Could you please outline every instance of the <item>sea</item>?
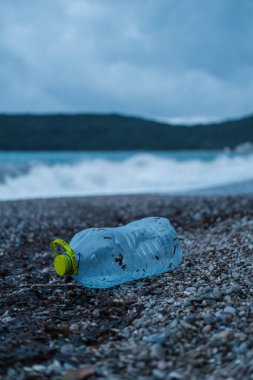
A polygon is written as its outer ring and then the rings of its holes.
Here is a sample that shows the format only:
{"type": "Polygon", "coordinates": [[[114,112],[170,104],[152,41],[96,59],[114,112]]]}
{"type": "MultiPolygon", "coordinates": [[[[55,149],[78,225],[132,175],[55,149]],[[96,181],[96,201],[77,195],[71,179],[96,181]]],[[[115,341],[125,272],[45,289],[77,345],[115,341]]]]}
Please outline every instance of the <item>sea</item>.
{"type": "Polygon", "coordinates": [[[85,151],[65,152],[25,152],[13,151],[11,152],[0,152],[0,200],[12,200],[38,198],[64,197],[117,194],[132,194],[143,193],[183,195],[202,194],[226,195],[253,194],[253,152],[209,151],[146,152],[132,151],[107,152],[103,151],[89,152],[85,151]]]}

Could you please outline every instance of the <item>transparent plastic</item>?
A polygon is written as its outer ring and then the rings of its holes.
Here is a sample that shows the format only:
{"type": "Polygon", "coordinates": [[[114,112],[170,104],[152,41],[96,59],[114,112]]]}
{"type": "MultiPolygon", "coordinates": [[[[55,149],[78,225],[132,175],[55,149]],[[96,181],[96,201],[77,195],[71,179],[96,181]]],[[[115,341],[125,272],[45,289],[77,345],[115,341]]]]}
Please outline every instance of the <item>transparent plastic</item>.
{"type": "Polygon", "coordinates": [[[92,228],[84,230],[76,234],[72,239],[69,244],[74,251],[78,267],[78,275],[72,275],[73,278],[86,287],[93,288],[107,288],[130,281],[144,278],[170,271],[178,267],[183,257],[183,253],[180,242],[174,229],[168,219],[159,217],[150,217],[132,222],[122,227],[108,228],[92,228]]]}

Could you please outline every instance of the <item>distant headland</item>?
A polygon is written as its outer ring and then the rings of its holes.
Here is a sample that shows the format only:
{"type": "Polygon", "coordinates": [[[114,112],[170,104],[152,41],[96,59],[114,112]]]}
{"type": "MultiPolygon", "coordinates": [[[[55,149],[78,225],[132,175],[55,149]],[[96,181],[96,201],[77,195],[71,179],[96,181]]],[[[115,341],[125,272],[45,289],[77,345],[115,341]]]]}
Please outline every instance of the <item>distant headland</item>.
{"type": "Polygon", "coordinates": [[[138,117],[125,116],[116,114],[56,114],[40,115],[28,114],[12,115],[0,114],[0,150],[117,150],[214,150],[228,148],[233,149],[243,143],[253,143],[253,115],[240,119],[203,125],[199,124],[193,126],[175,125],[150,120],[138,117]]]}

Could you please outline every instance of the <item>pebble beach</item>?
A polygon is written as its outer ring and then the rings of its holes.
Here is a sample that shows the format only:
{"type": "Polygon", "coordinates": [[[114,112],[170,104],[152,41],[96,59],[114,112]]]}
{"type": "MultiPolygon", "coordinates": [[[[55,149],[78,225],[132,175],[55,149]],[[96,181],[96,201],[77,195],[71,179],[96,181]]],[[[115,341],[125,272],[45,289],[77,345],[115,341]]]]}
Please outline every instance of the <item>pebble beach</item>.
{"type": "Polygon", "coordinates": [[[168,380],[195,379],[253,379],[253,266],[252,262],[253,246],[253,196],[199,196],[123,195],[91,197],[12,201],[0,202],[0,290],[0,379],[52,379],[56,380],[113,379],[164,379],[168,380]],[[172,272],[103,290],[87,289],[78,284],[70,277],[60,277],[55,274],[53,266],[53,255],[48,244],[57,237],[67,241],[80,230],[91,227],[119,226],[146,216],[166,216],[176,229],[183,246],[184,258],[179,268],[172,272]]]}

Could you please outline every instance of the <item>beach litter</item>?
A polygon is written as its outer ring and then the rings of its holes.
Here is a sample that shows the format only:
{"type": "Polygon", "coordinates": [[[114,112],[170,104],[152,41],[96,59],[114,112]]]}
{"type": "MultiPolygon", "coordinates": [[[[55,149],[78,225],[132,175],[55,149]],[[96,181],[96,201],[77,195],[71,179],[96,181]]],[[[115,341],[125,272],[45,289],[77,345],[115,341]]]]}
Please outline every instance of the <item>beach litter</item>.
{"type": "Polygon", "coordinates": [[[71,240],[69,244],[60,239],[56,239],[50,244],[56,256],[54,262],[55,271],[59,275],[70,275],[85,287],[94,288],[109,288],[126,282],[149,277],[173,270],[179,266],[183,256],[181,245],[175,230],[168,219],[160,217],[148,217],[137,221],[132,222],[124,226],[111,228],[92,228],[84,230],[76,234],[71,240]],[[57,249],[58,245],[65,251],[60,255],[57,249]]]}

